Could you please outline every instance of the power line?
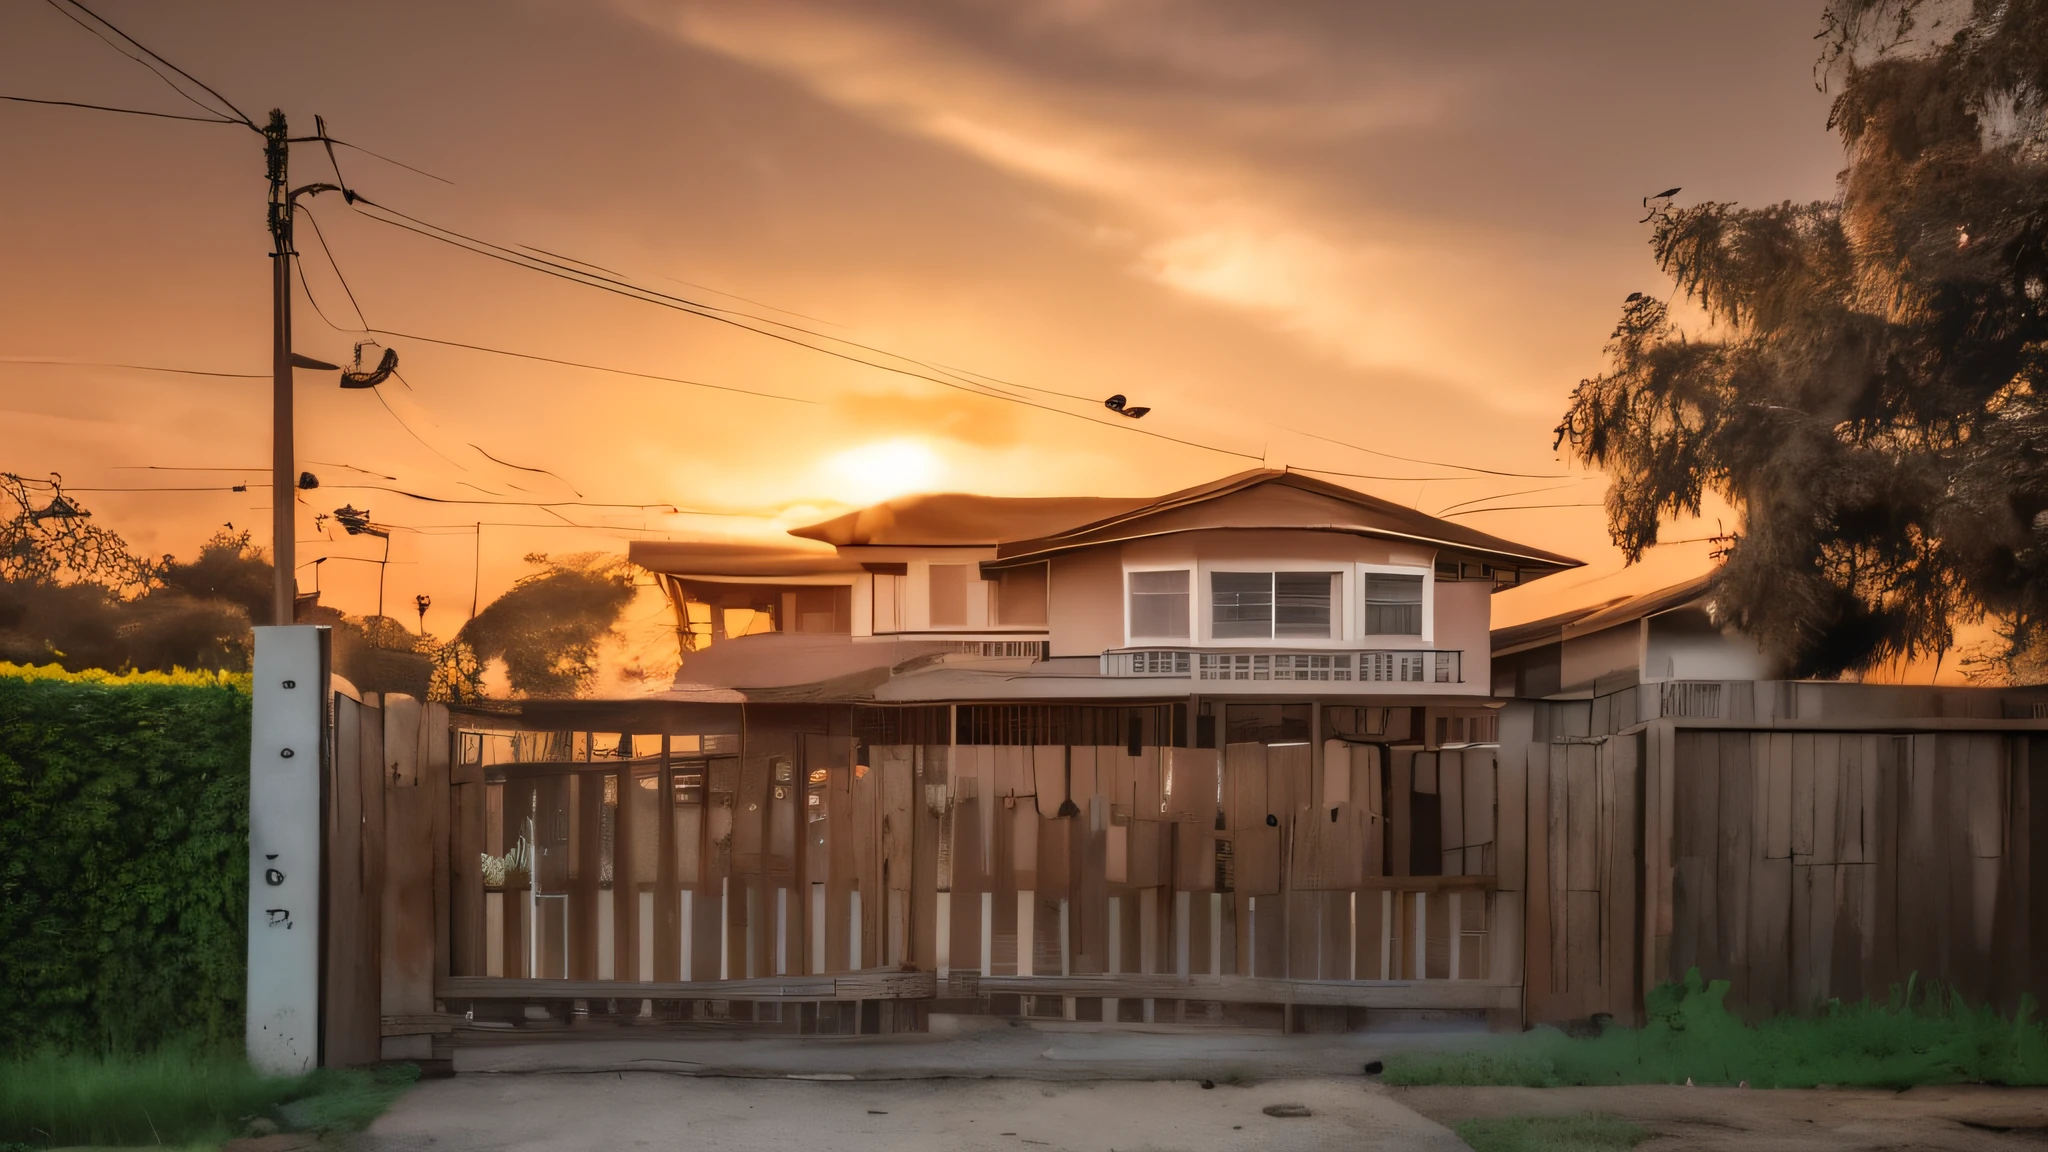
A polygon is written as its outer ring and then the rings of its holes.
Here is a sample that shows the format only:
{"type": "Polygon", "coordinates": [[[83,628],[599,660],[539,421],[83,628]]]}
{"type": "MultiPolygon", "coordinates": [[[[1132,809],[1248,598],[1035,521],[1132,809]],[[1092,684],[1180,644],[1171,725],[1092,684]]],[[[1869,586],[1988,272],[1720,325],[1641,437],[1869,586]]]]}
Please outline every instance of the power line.
{"type": "Polygon", "coordinates": [[[48,358],[16,357],[0,357],[0,364],[15,364],[49,366],[100,367],[197,376],[236,379],[270,379],[270,374],[235,373],[141,364],[48,358]]]}
{"type": "MultiPolygon", "coordinates": [[[[1447,462],[1398,455],[1381,451],[1320,435],[1291,428],[1284,429],[1295,434],[1380,457],[1428,466],[1453,469],[1490,475],[1514,478],[1564,479],[1569,474],[1537,474],[1503,471],[1447,462]]],[[[1335,475],[1351,475],[1348,473],[1330,472],[1335,475]]],[[[1430,479],[1456,479],[1454,476],[1430,479]]],[[[1318,469],[1310,471],[1328,471],[1318,469]]]]}
{"type": "Polygon", "coordinates": [[[454,182],[445,178],[361,146],[350,142],[330,137],[322,136],[322,140],[333,145],[348,148],[430,179],[452,186],[454,182]]]}
{"type": "Polygon", "coordinates": [[[1404,476],[1360,473],[1308,467],[1297,465],[1285,465],[1282,470],[1319,475],[1338,476],[1353,479],[1404,482],[1460,482],[1478,479],[1474,477],[1448,476],[1404,476]]]}
{"type": "MultiPolygon", "coordinates": [[[[440,339],[419,334],[371,326],[327,245],[315,220],[314,233],[331,267],[363,323],[353,328],[336,323],[324,310],[306,279],[303,260],[297,264],[302,288],[322,320],[333,330],[343,333],[357,332],[380,335],[593,371],[802,404],[816,404],[814,400],[768,392],[604,366],[519,352],[483,345],[440,339]]],[[[311,212],[302,205],[299,211],[306,211],[310,220],[311,212]]]]}
{"type": "MultiPolygon", "coordinates": [[[[103,26],[150,58],[210,95],[231,111],[239,122],[255,131],[261,132],[254,122],[233,103],[223,96],[219,92],[169,61],[140,42],[77,0],[64,0],[64,2],[91,17],[93,21],[103,26]]],[[[194,104],[199,103],[154,67],[144,63],[168,85],[194,104]]],[[[57,0],[49,0],[53,7],[57,7],[60,12],[65,11],[57,0]]],[[[123,50],[123,54],[135,58],[123,50]]],[[[121,50],[118,45],[113,45],[117,50],[121,50]]]]}
{"type": "MultiPolygon", "coordinates": [[[[314,234],[330,267],[344,290],[364,329],[368,330],[369,322],[339,266],[309,205],[300,205],[296,211],[303,212],[312,225],[314,234]]],[[[308,298],[313,301],[323,320],[328,322],[330,327],[336,327],[320,308],[304,278],[303,261],[299,265],[302,284],[305,288],[308,298]]]]}
{"type": "Polygon", "coordinates": [[[583,494],[565,479],[558,474],[543,468],[518,465],[498,458],[474,443],[470,443],[469,446],[487,459],[501,466],[548,476],[568,487],[580,498],[583,494]]]}
{"type": "Polygon", "coordinates": [[[109,37],[106,32],[82,19],[58,0],[48,0],[49,6],[122,55],[144,67],[189,103],[203,111],[211,113],[216,117],[220,116],[218,110],[209,107],[188,93],[147,58],[132,51],[121,43],[109,37]]]}
{"type": "Polygon", "coordinates": [[[1243,459],[1259,459],[1253,454],[1215,446],[1126,423],[1115,424],[1011,394],[985,385],[979,386],[936,374],[943,370],[909,357],[787,323],[689,299],[531,255],[413,217],[352,192],[349,201],[400,218],[392,220],[370,212],[361,212],[366,218],[526,270],[718,322],[845,361],[988,398],[1000,399],[1107,428],[1113,428],[1243,459]],[[930,369],[925,371],[888,364],[815,344],[788,334],[757,327],[747,320],[876,353],[930,369]]]}
{"type": "Polygon", "coordinates": [[[1583,477],[1570,483],[1505,493],[1499,493],[1485,497],[1476,498],[1452,504],[1434,514],[1441,517],[1451,511],[1473,505],[1500,499],[1557,491],[1572,487],[1590,477],[1583,477]]]}
{"type": "Polygon", "coordinates": [[[114,106],[85,102],[30,97],[0,93],[0,101],[13,102],[103,111],[156,118],[214,124],[237,125],[239,121],[222,117],[204,117],[114,106]]]}
{"type": "Polygon", "coordinates": [[[1516,505],[1471,509],[1446,514],[1454,517],[1474,514],[1515,510],[1597,507],[1604,507],[1604,502],[1583,502],[1581,503],[1551,503],[1516,505]]]}

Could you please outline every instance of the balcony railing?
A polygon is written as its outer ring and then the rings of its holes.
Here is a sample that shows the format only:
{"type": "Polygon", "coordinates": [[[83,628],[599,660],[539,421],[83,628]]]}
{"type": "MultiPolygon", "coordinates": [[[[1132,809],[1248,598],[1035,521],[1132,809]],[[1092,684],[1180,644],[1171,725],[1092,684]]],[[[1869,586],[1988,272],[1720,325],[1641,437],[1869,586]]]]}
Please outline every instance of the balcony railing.
{"type": "Polygon", "coordinates": [[[1462,684],[1461,650],[1373,650],[1330,652],[1292,652],[1145,648],[1108,651],[1101,656],[1101,674],[1108,677],[1193,679],[1203,681],[1238,681],[1410,683],[1462,684]]]}

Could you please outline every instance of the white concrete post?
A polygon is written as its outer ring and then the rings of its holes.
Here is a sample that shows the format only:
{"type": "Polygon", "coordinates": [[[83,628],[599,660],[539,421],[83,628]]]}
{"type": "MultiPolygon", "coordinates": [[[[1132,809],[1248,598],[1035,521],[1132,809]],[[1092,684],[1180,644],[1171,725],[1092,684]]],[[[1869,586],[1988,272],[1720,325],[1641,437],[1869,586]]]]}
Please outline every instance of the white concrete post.
{"type": "Polygon", "coordinates": [[[298,1075],[319,1064],[321,836],[321,777],[327,748],[324,733],[328,687],[329,629],[315,626],[267,626],[255,628],[250,771],[250,838],[245,1047],[252,1068],[271,1075],[298,1075]]]}

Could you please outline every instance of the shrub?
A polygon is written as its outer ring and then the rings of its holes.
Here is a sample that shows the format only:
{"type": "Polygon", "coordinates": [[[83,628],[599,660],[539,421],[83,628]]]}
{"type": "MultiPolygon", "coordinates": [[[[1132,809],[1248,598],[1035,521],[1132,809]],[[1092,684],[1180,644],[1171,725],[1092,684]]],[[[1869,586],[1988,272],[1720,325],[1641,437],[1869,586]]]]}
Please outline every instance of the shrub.
{"type": "Polygon", "coordinates": [[[149,1049],[173,1038],[203,1044],[240,1043],[244,987],[250,698],[246,675],[76,672],[0,664],[0,1045],[16,1054],[46,1047],[80,1050],[149,1049]]]}

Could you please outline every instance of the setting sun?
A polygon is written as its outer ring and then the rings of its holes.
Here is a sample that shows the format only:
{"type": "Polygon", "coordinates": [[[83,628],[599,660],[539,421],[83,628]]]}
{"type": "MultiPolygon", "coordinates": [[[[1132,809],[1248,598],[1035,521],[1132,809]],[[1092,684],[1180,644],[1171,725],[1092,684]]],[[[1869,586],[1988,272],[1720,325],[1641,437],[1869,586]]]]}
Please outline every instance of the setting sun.
{"type": "Polygon", "coordinates": [[[926,444],[916,439],[900,438],[858,446],[828,457],[823,463],[823,470],[833,486],[831,495],[852,503],[873,503],[909,493],[929,490],[947,471],[944,460],[926,444]]]}

